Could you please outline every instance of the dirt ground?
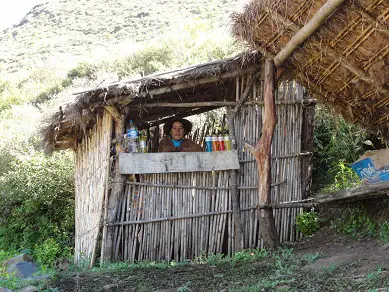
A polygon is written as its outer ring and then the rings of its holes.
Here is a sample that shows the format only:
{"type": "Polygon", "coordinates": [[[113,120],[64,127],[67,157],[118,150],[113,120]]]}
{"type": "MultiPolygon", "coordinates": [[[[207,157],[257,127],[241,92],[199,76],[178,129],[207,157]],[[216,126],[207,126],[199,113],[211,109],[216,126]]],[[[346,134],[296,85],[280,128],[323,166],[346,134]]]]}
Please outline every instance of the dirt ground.
{"type": "Polygon", "coordinates": [[[384,244],[374,239],[367,239],[352,240],[332,235],[330,231],[325,229],[314,236],[294,245],[292,255],[287,256],[280,260],[274,257],[251,261],[192,264],[162,269],[150,268],[118,270],[112,271],[106,270],[98,272],[70,273],[61,275],[50,285],[61,291],[158,291],[162,292],[173,291],[389,291],[389,244],[384,244]],[[305,260],[304,256],[315,260],[305,260]]]}

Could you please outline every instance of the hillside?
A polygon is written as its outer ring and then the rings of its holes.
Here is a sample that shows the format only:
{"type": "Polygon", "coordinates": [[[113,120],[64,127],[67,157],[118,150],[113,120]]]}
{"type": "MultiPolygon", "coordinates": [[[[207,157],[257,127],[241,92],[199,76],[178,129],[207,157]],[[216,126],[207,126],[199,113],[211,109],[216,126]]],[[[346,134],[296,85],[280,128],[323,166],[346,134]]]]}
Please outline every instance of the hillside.
{"type": "Polygon", "coordinates": [[[238,9],[245,1],[221,0],[199,0],[195,1],[169,0],[130,0],[122,1],[106,0],[53,0],[34,7],[23,19],[19,24],[0,32],[0,69],[10,74],[26,72],[38,67],[66,67],[73,66],[80,61],[98,55],[103,55],[110,51],[112,47],[122,44],[121,50],[126,50],[125,43],[128,48],[137,42],[150,40],[166,32],[174,33],[178,28],[189,24],[195,20],[203,20],[211,23],[213,27],[226,27],[225,32],[228,33],[229,14],[233,11],[238,9]]]}

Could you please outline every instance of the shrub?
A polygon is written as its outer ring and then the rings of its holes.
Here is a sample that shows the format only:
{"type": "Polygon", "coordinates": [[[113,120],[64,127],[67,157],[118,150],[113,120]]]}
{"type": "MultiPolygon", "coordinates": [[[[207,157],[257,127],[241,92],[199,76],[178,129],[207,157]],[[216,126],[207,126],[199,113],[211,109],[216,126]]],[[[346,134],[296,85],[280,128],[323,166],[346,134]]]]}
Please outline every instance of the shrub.
{"type": "Polygon", "coordinates": [[[303,235],[308,236],[313,235],[320,227],[319,222],[319,218],[318,214],[312,211],[310,212],[304,212],[298,215],[297,214],[296,220],[297,230],[303,233],[303,235]]]}
{"type": "Polygon", "coordinates": [[[70,247],[65,247],[64,249],[58,241],[58,238],[49,237],[41,244],[36,244],[34,248],[34,254],[37,261],[41,264],[53,267],[55,263],[57,258],[63,257],[66,258],[70,258],[72,255],[71,250],[73,249],[70,247]]]}
{"type": "Polygon", "coordinates": [[[48,238],[52,238],[64,249],[69,246],[73,246],[74,228],[74,189],[72,157],[70,153],[56,153],[49,158],[40,152],[34,152],[29,156],[19,157],[13,164],[13,169],[4,174],[0,178],[0,192],[2,199],[0,206],[1,217],[0,224],[0,249],[8,250],[13,249],[27,249],[34,250],[36,246],[44,243],[48,238]]]}
{"type": "Polygon", "coordinates": [[[332,110],[318,105],[315,118],[314,145],[314,160],[313,185],[316,191],[326,187],[332,190],[336,190],[349,187],[358,184],[358,180],[349,167],[349,165],[358,159],[365,151],[369,149],[364,142],[368,137],[368,133],[357,125],[347,123],[343,118],[336,114],[332,110]]]}
{"type": "Polygon", "coordinates": [[[71,80],[75,79],[76,78],[85,78],[93,80],[96,79],[96,74],[98,70],[98,68],[96,65],[84,62],[82,62],[72,69],[69,70],[67,74],[67,78],[71,80]]]}

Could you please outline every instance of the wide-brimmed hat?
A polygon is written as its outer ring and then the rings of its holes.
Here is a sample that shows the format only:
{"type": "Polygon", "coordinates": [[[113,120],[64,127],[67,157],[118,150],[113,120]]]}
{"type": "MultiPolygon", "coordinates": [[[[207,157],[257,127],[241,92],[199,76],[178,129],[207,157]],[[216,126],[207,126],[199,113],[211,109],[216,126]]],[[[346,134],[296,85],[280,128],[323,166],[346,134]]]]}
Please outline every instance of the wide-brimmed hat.
{"type": "Polygon", "coordinates": [[[187,135],[192,129],[192,124],[189,120],[185,119],[174,119],[165,123],[164,128],[163,126],[164,134],[167,135],[171,136],[171,130],[174,122],[179,122],[183,124],[184,130],[184,135],[187,135]]]}

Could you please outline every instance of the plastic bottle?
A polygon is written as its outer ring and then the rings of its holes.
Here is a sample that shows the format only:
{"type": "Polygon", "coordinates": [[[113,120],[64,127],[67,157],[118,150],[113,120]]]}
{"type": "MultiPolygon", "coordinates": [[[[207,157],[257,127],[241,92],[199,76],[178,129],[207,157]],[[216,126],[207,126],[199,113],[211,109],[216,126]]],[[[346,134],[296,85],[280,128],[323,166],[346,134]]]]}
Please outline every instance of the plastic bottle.
{"type": "Polygon", "coordinates": [[[147,150],[147,136],[145,132],[146,131],[142,131],[140,132],[139,141],[139,147],[140,153],[145,153],[149,152],[147,150]]]}
{"type": "Polygon", "coordinates": [[[218,143],[218,139],[216,134],[213,134],[212,137],[212,151],[219,151],[218,143]]]}
{"type": "Polygon", "coordinates": [[[139,136],[138,130],[136,126],[131,119],[129,122],[129,126],[127,130],[127,137],[126,137],[128,148],[128,152],[137,153],[139,149],[138,140],[138,134],[139,136]]]}
{"type": "Polygon", "coordinates": [[[218,139],[218,141],[219,151],[223,151],[226,150],[225,147],[224,138],[222,134],[219,134],[218,139]]]}
{"type": "Polygon", "coordinates": [[[206,151],[207,152],[212,152],[212,137],[208,135],[205,137],[206,151]]]}
{"type": "Polygon", "coordinates": [[[228,132],[224,134],[224,140],[225,150],[232,150],[232,148],[230,138],[228,132]]]}

